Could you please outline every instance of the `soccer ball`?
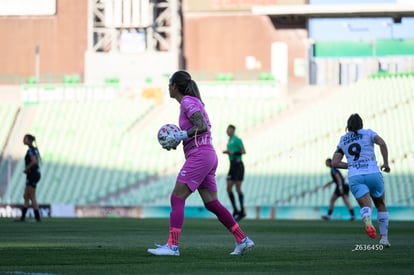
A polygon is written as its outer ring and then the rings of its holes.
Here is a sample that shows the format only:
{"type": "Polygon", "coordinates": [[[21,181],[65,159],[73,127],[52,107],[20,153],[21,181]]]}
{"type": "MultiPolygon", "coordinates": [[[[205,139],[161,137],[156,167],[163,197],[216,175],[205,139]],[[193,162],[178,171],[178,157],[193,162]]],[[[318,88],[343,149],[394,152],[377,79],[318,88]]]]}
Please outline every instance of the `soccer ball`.
{"type": "Polygon", "coordinates": [[[179,133],[180,129],[177,125],[173,124],[164,124],[159,130],[157,135],[158,141],[161,145],[164,148],[168,150],[172,149],[176,149],[176,148],[180,143],[182,141],[177,141],[174,137],[174,133],[179,133]]]}

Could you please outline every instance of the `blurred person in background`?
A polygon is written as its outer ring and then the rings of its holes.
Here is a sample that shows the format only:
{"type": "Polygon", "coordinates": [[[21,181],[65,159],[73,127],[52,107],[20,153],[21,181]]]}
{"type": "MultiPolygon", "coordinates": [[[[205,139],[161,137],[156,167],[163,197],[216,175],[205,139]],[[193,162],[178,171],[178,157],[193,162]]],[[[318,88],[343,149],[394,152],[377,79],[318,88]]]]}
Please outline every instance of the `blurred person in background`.
{"type": "Polygon", "coordinates": [[[244,165],[242,159],[242,155],[246,153],[244,145],[242,139],[235,135],[236,127],[230,124],[227,128],[226,132],[229,138],[227,145],[227,149],[222,152],[229,155],[230,166],[227,177],[227,190],[230,201],[233,208],[233,215],[237,221],[239,221],[246,216],[244,206],[244,195],[241,188],[244,177],[245,170],[244,165]],[[240,209],[237,208],[235,198],[233,190],[234,185],[238,196],[240,209]]]}
{"type": "Polygon", "coordinates": [[[39,210],[39,206],[36,197],[36,189],[37,185],[41,178],[40,163],[41,158],[37,146],[35,146],[36,142],[36,137],[30,134],[26,134],[23,139],[23,144],[29,146],[24,159],[25,163],[25,170],[23,171],[26,175],[26,183],[23,196],[24,200],[24,206],[23,206],[20,219],[16,221],[25,221],[26,214],[31,202],[32,207],[34,211],[35,219],[39,223],[41,220],[39,210]]]}
{"type": "Polygon", "coordinates": [[[328,182],[324,185],[324,189],[328,187],[335,182],[336,187],[331,197],[328,211],[327,215],[322,216],[322,219],[326,220],[330,220],[334,209],[334,205],[336,200],[341,196],[351,215],[350,221],[356,220],[355,219],[354,211],[351,205],[349,198],[349,185],[345,181],[343,176],[340,171],[336,168],[332,166],[332,162],[331,157],[325,160],[325,165],[330,169],[330,173],[332,180],[328,182]]]}

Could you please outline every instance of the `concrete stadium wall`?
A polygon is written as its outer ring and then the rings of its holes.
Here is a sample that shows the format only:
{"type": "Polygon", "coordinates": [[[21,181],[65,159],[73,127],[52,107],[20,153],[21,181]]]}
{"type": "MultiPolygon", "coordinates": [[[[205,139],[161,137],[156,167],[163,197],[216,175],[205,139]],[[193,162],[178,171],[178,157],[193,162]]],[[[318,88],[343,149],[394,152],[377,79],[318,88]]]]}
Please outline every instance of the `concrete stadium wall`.
{"type": "MultiPolygon", "coordinates": [[[[306,41],[307,31],[303,29],[283,30],[275,29],[270,19],[266,16],[256,16],[245,13],[241,15],[208,13],[204,15],[198,15],[190,12],[184,14],[184,31],[183,44],[186,63],[184,67],[188,70],[218,73],[244,73],[245,76],[255,72],[271,72],[271,43],[276,42],[285,42],[288,47],[288,67],[289,80],[304,82],[304,77],[295,75],[295,61],[300,60],[307,60],[306,41]],[[246,56],[255,56],[257,68],[246,70],[246,56]]],[[[40,80],[44,82],[53,82],[62,81],[63,75],[70,74],[87,75],[87,79],[94,79],[92,71],[98,67],[89,63],[85,65],[92,56],[86,52],[88,36],[87,27],[88,1],[82,0],[58,0],[57,5],[57,13],[52,16],[6,16],[0,17],[0,36],[2,40],[0,47],[0,58],[2,65],[0,69],[1,82],[5,83],[8,76],[11,83],[36,75],[35,46],[39,44],[40,52],[40,80]]],[[[132,70],[154,68],[155,64],[144,62],[145,66],[133,66],[132,70]]],[[[132,59],[123,64],[131,64],[136,62],[132,59]]],[[[165,69],[169,70],[176,65],[172,64],[165,69]]],[[[117,75],[117,71],[111,72],[111,76],[117,75]]]]}
{"type": "Polygon", "coordinates": [[[178,54],[170,52],[150,52],[134,54],[120,53],[107,53],[85,52],[85,66],[84,79],[85,83],[93,84],[97,84],[105,83],[105,79],[110,78],[116,78],[120,80],[120,84],[124,85],[143,85],[146,79],[150,78],[153,82],[157,82],[161,81],[162,85],[166,85],[168,80],[168,76],[178,68],[179,66],[178,54]]]}
{"type": "Polygon", "coordinates": [[[82,0],[59,0],[57,3],[57,11],[55,16],[26,16],[0,17],[0,36],[2,40],[0,44],[0,58],[1,62],[0,71],[0,75],[17,75],[21,77],[35,76],[35,45],[38,44],[40,49],[40,75],[59,75],[76,73],[82,75],[84,70],[84,55],[87,45],[87,5],[88,1],[82,0]]]}
{"type": "Polygon", "coordinates": [[[267,16],[241,15],[219,15],[210,14],[206,15],[194,14],[187,14],[184,19],[184,47],[185,61],[187,69],[191,71],[202,72],[216,72],[253,74],[256,71],[271,72],[271,46],[273,42],[283,42],[287,44],[288,48],[288,70],[289,80],[291,81],[304,83],[305,79],[303,76],[295,76],[295,64],[296,60],[307,60],[307,31],[304,29],[276,29],[273,25],[271,21],[267,16]],[[257,68],[249,71],[246,67],[246,56],[255,56],[257,63],[257,68]]]}

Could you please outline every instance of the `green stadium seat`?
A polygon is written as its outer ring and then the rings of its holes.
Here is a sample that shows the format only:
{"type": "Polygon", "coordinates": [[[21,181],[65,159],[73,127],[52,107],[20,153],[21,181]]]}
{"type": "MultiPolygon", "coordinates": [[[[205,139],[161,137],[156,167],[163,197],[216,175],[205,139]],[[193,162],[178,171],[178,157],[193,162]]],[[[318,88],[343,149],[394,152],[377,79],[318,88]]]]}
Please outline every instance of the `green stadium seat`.
{"type": "MultiPolygon", "coordinates": [[[[392,173],[385,176],[388,205],[413,205],[414,176],[412,170],[414,163],[414,126],[410,120],[414,115],[414,77],[405,75],[400,77],[369,79],[338,90],[298,108],[295,102],[287,101],[277,94],[277,88],[264,82],[239,84],[235,81],[223,83],[201,83],[199,87],[212,124],[213,141],[219,156],[217,175],[219,197],[225,204],[229,204],[226,191],[225,177],[228,169],[228,158],[220,153],[227,141],[225,130],[228,124],[235,124],[239,135],[243,138],[247,152],[245,158],[246,176],[243,186],[247,205],[327,206],[332,190],[327,189],[310,192],[330,180],[329,171],[324,165],[325,158],[332,156],[340,136],[344,133],[346,120],[351,113],[358,112],[362,115],[365,125],[377,131],[386,139],[390,152],[390,159],[395,160],[392,173]]],[[[166,123],[176,123],[179,110],[176,102],[166,101],[156,108],[151,101],[113,100],[87,100],[79,102],[42,102],[35,106],[36,114],[31,125],[31,130],[36,131],[44,161],[43,166],[44,176],[42,184],[51,186],[43,189],[40,184],[38,196],[44,203],[60,203],[118,205],[169,205],[169,196],[174,184],[176,175],[184,160],[181,150],[167,152],[161,149],[155,136],[160,126],[166,123]]],[[[22,194],[21,186],[22,176],[15,172],[3,198],[15,203],[20,203],[22,194]]],[[[187,201],[186,205],[203,205],[198,195],[194,194],[187,201]]],[[[8,111],[0,107],[0,118],[8,119],[8,111]]]]}

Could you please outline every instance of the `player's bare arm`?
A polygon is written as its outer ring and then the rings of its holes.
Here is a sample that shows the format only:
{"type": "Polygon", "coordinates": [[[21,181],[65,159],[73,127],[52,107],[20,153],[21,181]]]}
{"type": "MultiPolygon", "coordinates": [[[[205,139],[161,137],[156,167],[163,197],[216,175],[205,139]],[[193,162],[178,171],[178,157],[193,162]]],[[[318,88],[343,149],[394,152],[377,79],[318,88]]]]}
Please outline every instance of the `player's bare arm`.
{"type": "Polygon", "coordinates": [[[332,180],[328,182],[323,186],[324,189],[328,187],[335,182],[332,180]]]}
{"type": "Polygon", "coordinates": [[[390,168],[388,162],[388,151],[387,146],[385,142],[381,137],[377,135],[374,139],[375,144],[379,145],[381,154],[383,158],[383,165],[381,166],[381,170],[387,173],[391,172],[390,171],[390,168]]]}
{"type": "Polygon", "coordinates": [[[191,128],[187,131],[187,135],[190,137],[195,136],[196,132],[197,134],[197,135],[207,131],[208,130],[208,126],[204,117],[201,112],[202,111],[196,111],[190,118],[191,123],[192,121],[193,127],[191,128]]]}
{"type": "Polygon", "coordinates": [[[342,161],[342,159],[344,155],[340,152],[336,151],[338,152],[335,152],[332,158],[332,166],[336,168],[344,169],[348,169],[348,165],[347,163],[342,161]]]}

